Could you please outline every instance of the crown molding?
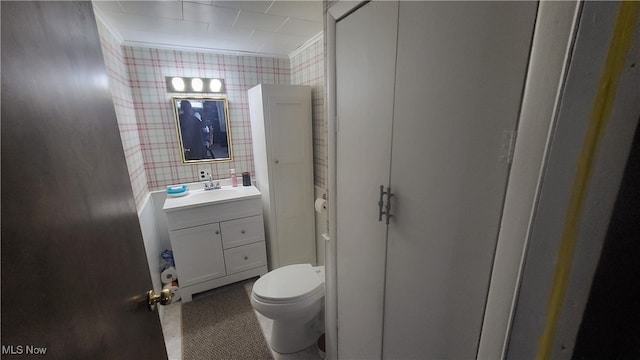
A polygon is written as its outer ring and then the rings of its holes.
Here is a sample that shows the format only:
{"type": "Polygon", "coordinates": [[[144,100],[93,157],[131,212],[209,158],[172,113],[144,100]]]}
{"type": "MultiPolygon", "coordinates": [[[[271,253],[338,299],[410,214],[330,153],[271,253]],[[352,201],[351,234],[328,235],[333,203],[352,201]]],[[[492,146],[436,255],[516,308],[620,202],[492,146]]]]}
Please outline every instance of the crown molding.
{"type": "Polygon", "coordinates": [[[289,54],[288,57],[290,59],[296,56],[300,53],[308,48],[315,43],[323,38],[323,31],[320,32],[313,37],[306,41],[306,42],[296,49],[289,54]]]}
{"type": "Polygon", "coordinates": [[[171,45],[165,44],[134,41],[125,40],[120,45],[125,46],[147,48],[166,50],[170,50],[190,52],[209,53],[224,55],[241,56],[262,57],[284,59],[289,59],[288,55],[273,54],[256,52],[232,50],[220,49],[203,47],[183,46],[171,45]]]}

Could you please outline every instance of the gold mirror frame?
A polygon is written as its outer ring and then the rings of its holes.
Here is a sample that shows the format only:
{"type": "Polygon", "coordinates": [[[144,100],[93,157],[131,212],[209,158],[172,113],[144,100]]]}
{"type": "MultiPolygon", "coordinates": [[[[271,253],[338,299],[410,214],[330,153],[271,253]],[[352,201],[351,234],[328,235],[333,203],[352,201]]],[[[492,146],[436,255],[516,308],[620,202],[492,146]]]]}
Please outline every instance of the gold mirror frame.
{"type": "Polygon", "coordinates": [[[233,160],[233,156],[227,97],[191,96],[171,96],[171,105],[173,109],[175,126],[179,144],[182,162],[186,164],[218,162],[228,162],[233,160]],[[221,121],[220,116],[224,116],[224,121],[221,121]],[[188,113],[184,114],[185,108],[188,113]]]}

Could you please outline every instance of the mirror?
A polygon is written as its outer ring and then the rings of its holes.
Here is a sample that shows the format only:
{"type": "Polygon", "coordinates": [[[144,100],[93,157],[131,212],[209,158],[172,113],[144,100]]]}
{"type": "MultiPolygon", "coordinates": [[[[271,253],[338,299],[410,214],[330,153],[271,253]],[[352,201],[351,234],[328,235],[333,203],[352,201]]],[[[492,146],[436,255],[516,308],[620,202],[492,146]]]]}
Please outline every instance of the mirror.
{"type": "Polygon", "coordinates": [[[232,151],[227,97],[193,97],[175,96],[171,99],[183,163],[219,161],[232,161],[232,151]]]}

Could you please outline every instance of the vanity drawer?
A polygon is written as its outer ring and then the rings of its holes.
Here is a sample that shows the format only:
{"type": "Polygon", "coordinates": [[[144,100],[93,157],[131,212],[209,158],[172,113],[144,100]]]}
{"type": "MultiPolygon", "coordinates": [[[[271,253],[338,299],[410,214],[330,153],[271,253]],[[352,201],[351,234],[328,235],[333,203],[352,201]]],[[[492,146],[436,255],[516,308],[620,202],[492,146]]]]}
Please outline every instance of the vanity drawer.
{"type": "Polygon", "coordinates": [[[222,222],[220,224],[222,235],[223,248],[227,249],[253,243],[260,241],[265,241],[263,219],[262,214],[258,216],[254,216],[222,222]]]}
{"type": "Polygon", "coordinates": [[[261,241],[262,242],[255,243],[226,250],[224,252],[227,274],[228,275],[267,265],[265,242],[261,241]]]}

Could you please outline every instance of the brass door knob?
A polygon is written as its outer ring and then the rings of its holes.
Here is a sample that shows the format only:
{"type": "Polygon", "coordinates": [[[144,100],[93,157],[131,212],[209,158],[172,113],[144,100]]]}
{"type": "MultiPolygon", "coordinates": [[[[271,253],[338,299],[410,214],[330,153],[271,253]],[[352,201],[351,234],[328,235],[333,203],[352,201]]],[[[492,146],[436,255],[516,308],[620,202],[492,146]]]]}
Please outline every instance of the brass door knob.
{"type": "Polygon", "coordinates": [[[154,311],[156,308],[156,304],[159,303],[162,305],[166,305],[170,304],[172,299],[172,295],[170,289],[163,289],[159,294],[155,294],[154,290],[149,290],[147,293],[147,303],[149,311],[154,311]]]}

